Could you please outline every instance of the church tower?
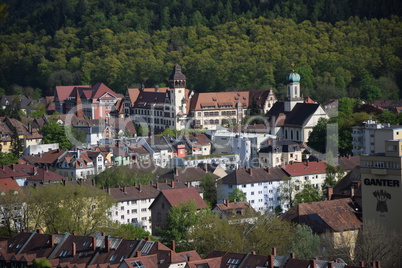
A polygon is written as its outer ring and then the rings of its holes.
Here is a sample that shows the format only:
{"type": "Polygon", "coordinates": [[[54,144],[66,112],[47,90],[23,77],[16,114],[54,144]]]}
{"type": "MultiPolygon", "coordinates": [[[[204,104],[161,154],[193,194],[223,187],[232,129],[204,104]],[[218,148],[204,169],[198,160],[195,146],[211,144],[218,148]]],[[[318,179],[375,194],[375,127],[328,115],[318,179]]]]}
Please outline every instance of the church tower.
{"type": "Polygon", "coordinates": [[[285,112],[290,112],[297,103],[302,103],[303,101],[300,91],[300,75],[293,70],[292,72],[288,74],[286,78],[287,80],[287,97],[285,101],[284,106],[285,112]]]}
{"type": "Polygon", "coordinates": [[[185,97],[186,81],[186,76],[182,73],[180,65],[176,64],[173,69],[173,73],[169,78],[170,96],[172,111],[174,114],[175,128],[180,131],[183,127],[180,118],[185,116],[187,113],[187,102],[185,97]]]}

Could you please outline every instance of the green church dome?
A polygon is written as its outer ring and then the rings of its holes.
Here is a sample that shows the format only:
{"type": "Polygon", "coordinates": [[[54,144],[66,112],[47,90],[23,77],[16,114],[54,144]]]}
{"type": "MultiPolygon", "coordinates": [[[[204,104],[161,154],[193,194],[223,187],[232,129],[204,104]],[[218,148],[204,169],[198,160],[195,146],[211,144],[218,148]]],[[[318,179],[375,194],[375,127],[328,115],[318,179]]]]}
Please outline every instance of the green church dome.
{"type": "Polygon", "coordinates": [[[300,75],[297,73],[293,71],[294,72],[289,73],[286,78],[289,84],[290,83],[300,82],[300,75]]]}

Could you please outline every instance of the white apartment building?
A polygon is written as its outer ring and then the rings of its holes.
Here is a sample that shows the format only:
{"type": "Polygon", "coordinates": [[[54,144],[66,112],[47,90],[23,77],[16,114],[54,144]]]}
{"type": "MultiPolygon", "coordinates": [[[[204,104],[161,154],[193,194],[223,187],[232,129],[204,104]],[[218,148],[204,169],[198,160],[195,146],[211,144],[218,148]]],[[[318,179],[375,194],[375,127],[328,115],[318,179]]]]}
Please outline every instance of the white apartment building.
{"type": "Polygon", "coordinates": [[[262,213],[273,213],[276,207],[281,206],[282,210],[286,210],[281,201],[279,188],[284,177],[286,177],[286,173],[279,167],[264,169],[260,168],[238,169],[222,178],[220,183],[217,184],[218,203],[223,203],[224,201],[229,199],[229,195],[235,188],[242,190],[246,195],[247,202],[249,202],[253,209],[262,213]]]}
{"type": "Polygon", "coordinates": [[[145,185],[115,188],[111,188],[107,189],[108,194],[112,195],[116,199],[118,203],[113,207],[109,213],[109,215],[114,222],[118,222],[121,224],[131,224],[135,226],[141,227],[148,232],[152,232],[151,217],[151,212],[149,208],[161,190],[166,190],[178,188],[185,188],[189,187],[183,182],[173,181],[169,183],[159,183],[151,185],[145,185]]]}
{"type": "Polygon", "coordinates": [[[363,126],[354,126],[352,129],[352,151],[353,155],[369,154],[378,153],[385,153],[384,140],[402,139],[402,126],[392,126],[388,124],[382,124],[372,120],[368,120],[367,122],[363,122],[363,126]]]}
{"type": "Polygon", "coordinates": [[[268,134],[248,133],[238,133],[226,131],[216,131],[211,138],[213,145],[213,150],[214,154],[230,153],[234,153],[240,156],[241,161],[240,166],[253,167],[259,167],[258,152],[260,149],[266,145],[268,140],[272,139],[276,139],[276,136],[268,134]]]}

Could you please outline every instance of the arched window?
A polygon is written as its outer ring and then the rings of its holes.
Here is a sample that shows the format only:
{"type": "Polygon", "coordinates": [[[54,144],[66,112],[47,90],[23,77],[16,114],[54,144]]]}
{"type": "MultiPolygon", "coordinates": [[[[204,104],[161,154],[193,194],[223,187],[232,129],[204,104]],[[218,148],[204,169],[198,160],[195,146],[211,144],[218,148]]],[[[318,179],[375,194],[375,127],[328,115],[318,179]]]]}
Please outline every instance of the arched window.
{"type": "Polygon", "coordinates": [[[285,131],[285,139],[289,138],[288,137],[288,133],[286,129],[285,131]]]}
{"type": "Polygon", "coordinates": [[[292,141],[293,139],[293,130],[291,130],[290,132],[291,138],[292,141]]]}
{"type": "Polygon", "coordinates": [[[296,140],[299,140],[299,132],[300,131],[296,130],[296,140]]]}
{"type": "Polygon", "coordinates": [[[215,124],[219,124],[219,119],[216,119],[215,122],[215,124]]]}
{"type": "Polygon", "coordinates": [[[295,86],[295,96],[297,96],[297,86],[295,86]]]}

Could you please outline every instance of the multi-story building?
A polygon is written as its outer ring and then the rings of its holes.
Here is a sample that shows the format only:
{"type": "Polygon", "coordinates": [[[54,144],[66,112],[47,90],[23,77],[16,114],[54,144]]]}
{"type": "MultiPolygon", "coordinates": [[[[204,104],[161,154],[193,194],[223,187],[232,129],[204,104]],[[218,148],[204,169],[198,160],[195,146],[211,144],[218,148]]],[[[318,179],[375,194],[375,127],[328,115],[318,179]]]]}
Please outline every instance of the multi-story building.
{"type": "Polygon", "coordinates": [[[169,88],[131,88],[127,90],[124,106],[124,113],[127,115],[134,115],[136,119],[137,124],[144,124],[151,128],[151,132],[156,133],[160,132],[167,128],[180,130],[192,127],[197,128],[210,128],[217,125],[225,125],[233,122],[238,123],[247,115],[252,108],[262,113],[266,113],[273,105],[277,100],[272,90],[262,91],[257,90],[251,91],[227,92],[203,93],[196,93],[186,88],[186,76],[182,73],[180,65],[176,65],[169,79],[169,88]]]}
{"type": "Polygon", "coordinates": [[[260,168],[238,169],[228,174],[227,176],[223,177],[217,185],[217,197],[218,203],[224,203],[224,201],[229,199],[229,194],[233,192],[234,189],[239,189],[246,194],[246,201],[249,202],[253,209],[260,212],[273,212],[275,208],[280,207],[284,210],[288,209],[282,205],[280,187],[283,180],[287,175],[280,167],[278,167],[264,169],[260,168]]]}
{"type": "Polygon", "coordinates": [[[388,124],[382,124],[372,120],[368,120],[367,122],[363,122],[363,126],[356,126],[352,127],[352,151],[353,155],[369,154],[376,153],[385,153],[384,140],[402,139],[402,126],[392,126],[388,124]]]}
{"type": "Polygon", "coordinates": [[[5,153],[10,152],[11,148],[11,142],[13,134],[16,130],[16,132],[23,148],[24,149],[32,145],[38,145],[42,143],[43,136],[34,128],[30,124],[27,126],[21,122],[16,119],[12,118],[0,118],[0,151],[5,153]]]}
{"type": "Polygon", "coordinates": [[[269,139],[267,142],[267,146],[263,147],[258,153],[260,166],[263,167],[272,167],[287,164],[291,162],[300,162],[302,159],[302,153],[300,147],[298,143],[286,140],[273,140],[269,139]]]}
{"type": "Polygon", "coordinates": [[[266,144],[268,139],[276,138],[275,136],[265,133],[257,134],[259,133],[240,133],[224,131],[218,131],[211,134],[211,138],[213,142],[213,152],[216,154],[229,153],[233,153],[238,154],[242,161],[240,165],[248,167],[259,167],[260,165],[258,159],[258,151],[266,144]]]}
{"type": "Polygon", "coordinates": [[[189,184],[179,181],[172,180],[168,183],[158,183],[151,185],[143,185],[126,187],[112,188],[107,189],[107,192],[116,199],[118,203],[114,206],[112,208],[109,214],[112,220],[124,224],[131,224],[135,226],[141,227],[145,230],[151,232],[152,230],[151,213],[150,206],[162,190],[167,190],[188,188],[189,184]]]}
{"type": "Polygon", "coordinates": [[[118,107],[122,100],[122,96],[119,95],[102,83],[97,83],[92,86],[57,86],[55,91],[54,102],[56,111],[65,114],[74,108],[73,113],[77,115],[80,118],[85,116],[92,119],[111,118],[111,113],[120,107],[118,107]]]}
{"type": "Polygon", "coordinates": [[[402,220],[401,208],[402,204],[402,139],[396,140],[387,140],[384,142],[385,152],[360,156],[360,162],[361,180],[363,215],[363,222],[374,221],[379,223],[390,230],[397,232],[400,236],[402,233],[402,228],[400,223],[402,220]]]}

